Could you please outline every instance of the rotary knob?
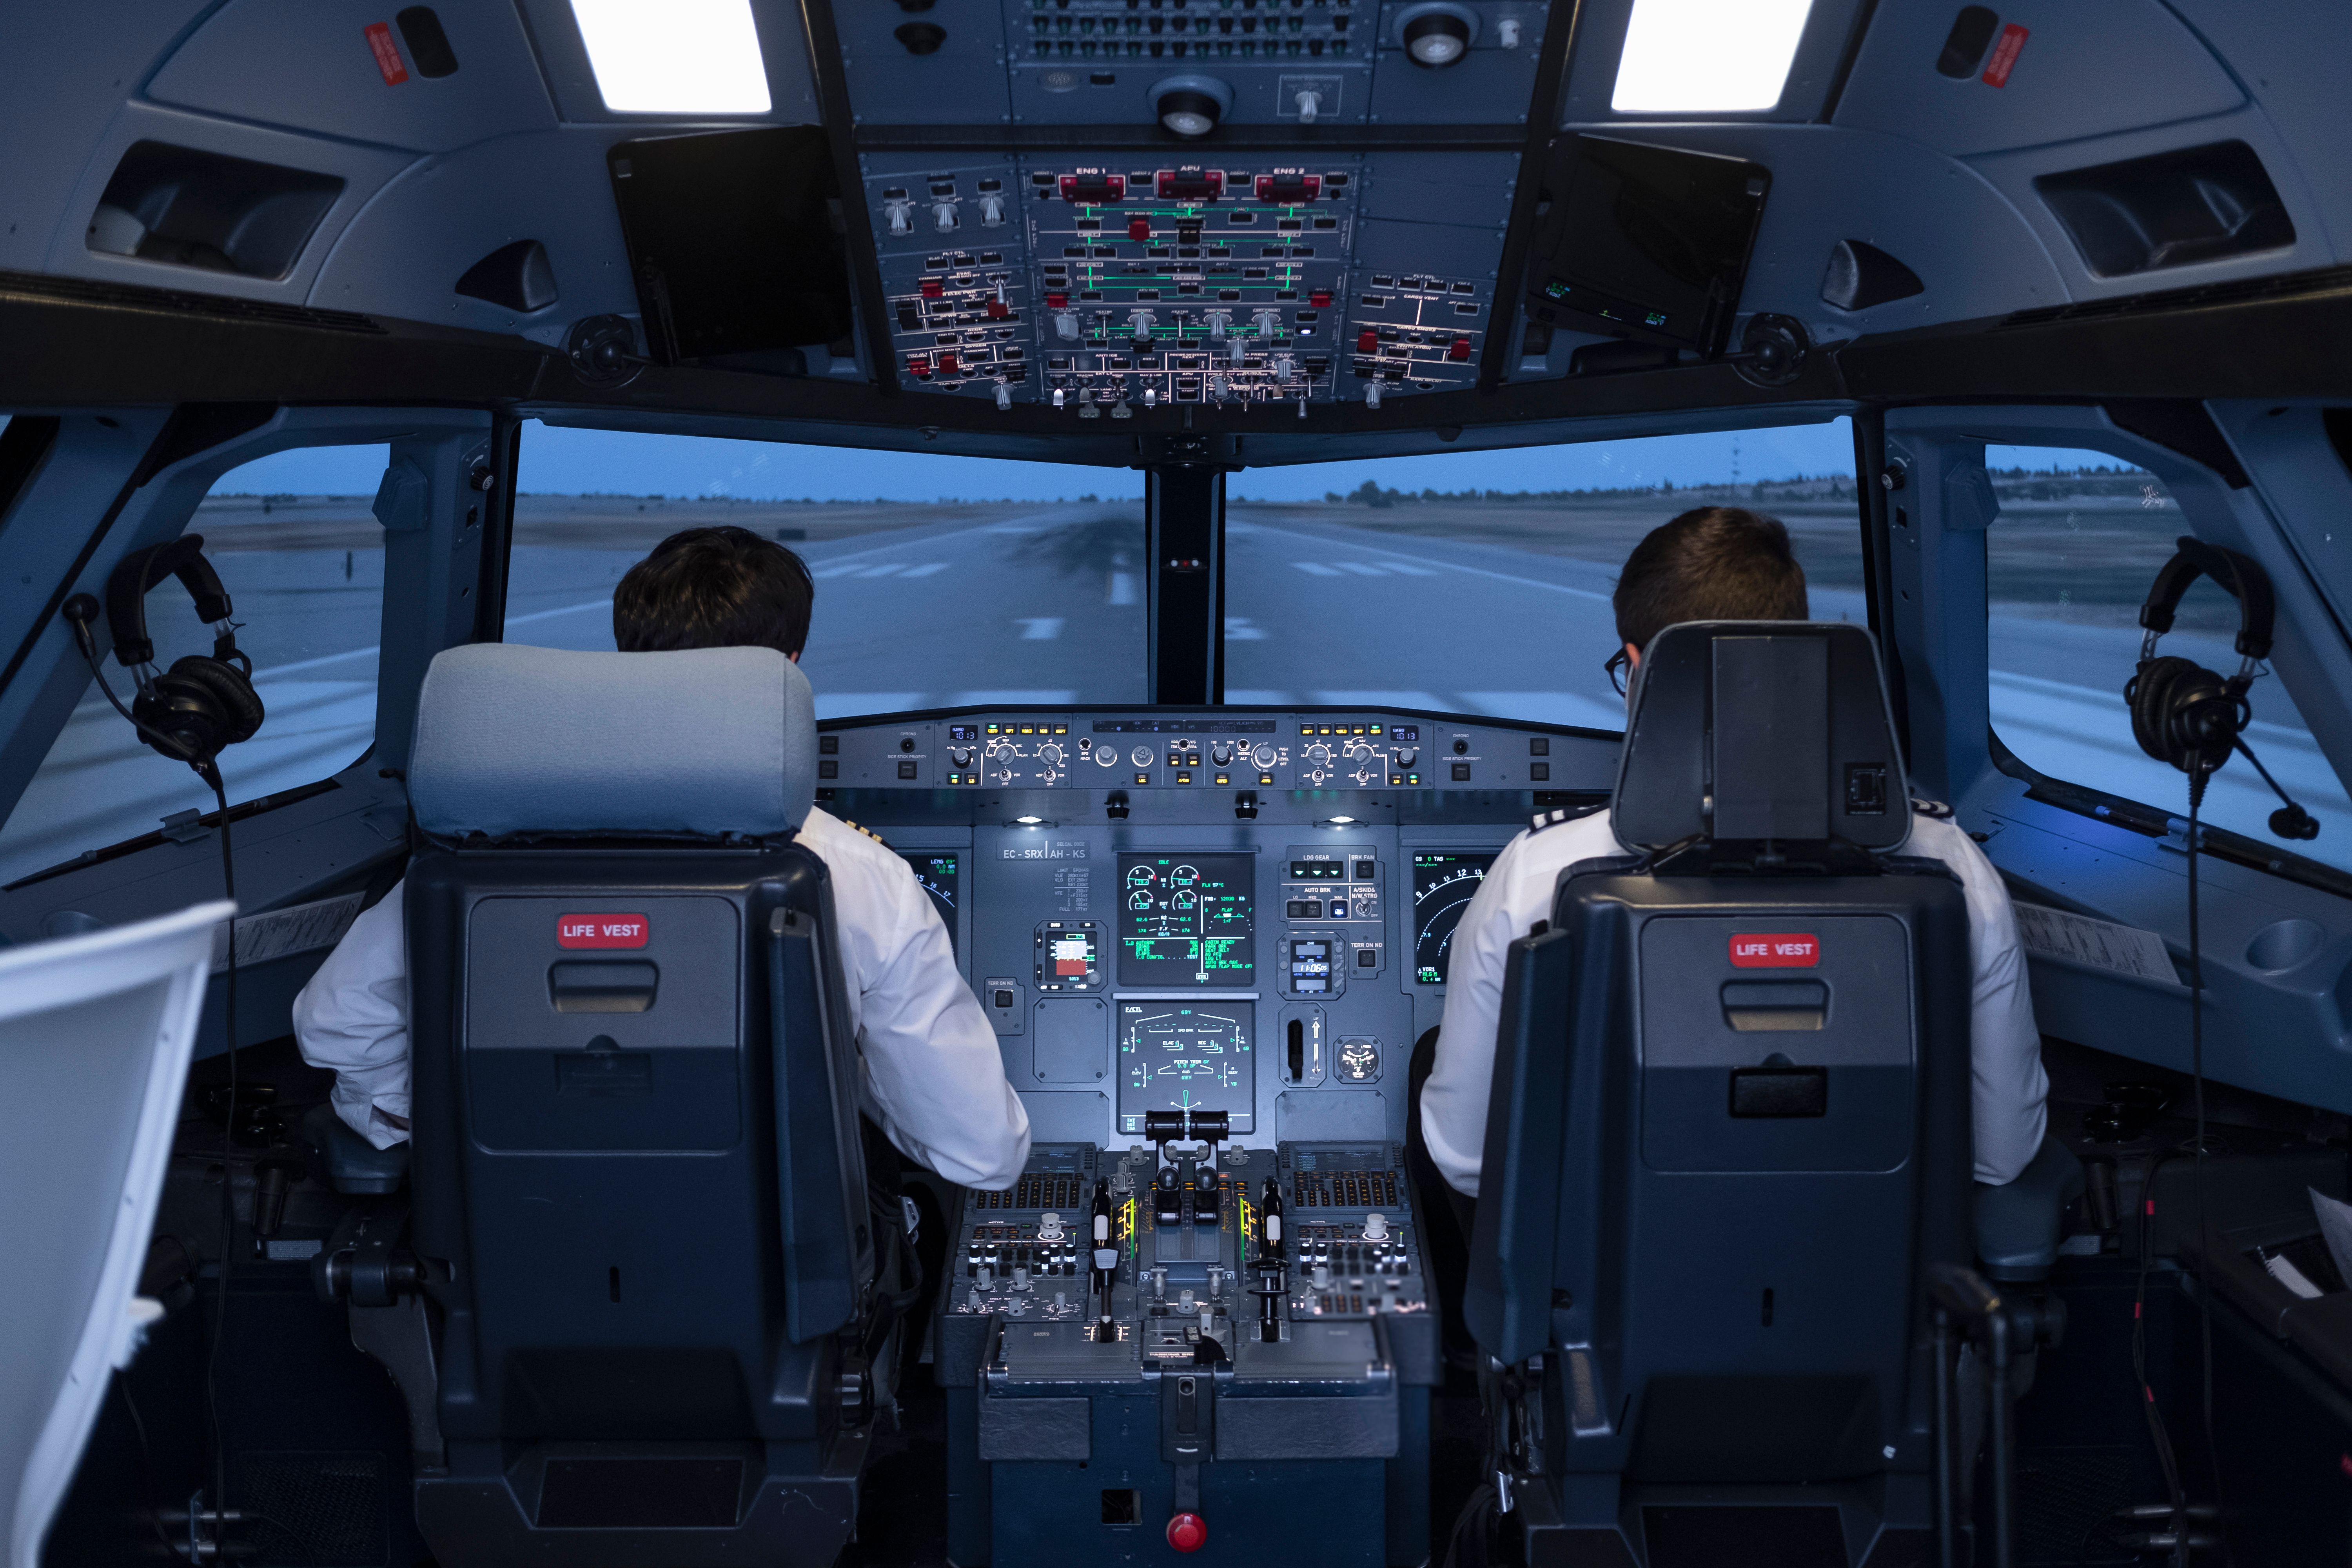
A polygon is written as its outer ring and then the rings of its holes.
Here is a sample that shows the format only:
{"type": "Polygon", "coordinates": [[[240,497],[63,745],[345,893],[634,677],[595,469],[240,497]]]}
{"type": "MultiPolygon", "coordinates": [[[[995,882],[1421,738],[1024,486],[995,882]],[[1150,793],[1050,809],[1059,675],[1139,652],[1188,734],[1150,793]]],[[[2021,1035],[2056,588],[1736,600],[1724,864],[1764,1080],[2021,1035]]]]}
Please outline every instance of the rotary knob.
{"type": "Polygon", "coordinates": [[[1094,760],[1100,766],[1108,768],[1116,766],[1119,761],[1119,754],[1115,747],[1106,746],[1094,751],[1094,760]]]}
{"type": "Polygon", "coordinates": [[[1234,750],[1231,744],[1223,742],[1216,742],[1211,748],[1211,756],[1213,763],[1219,768],[1229,766],[1233,761],[1234,750]]]}
{"type": "Polygon", "coordinates": [[[1038,760],[1050,766],[1058,767],[1067,754],[1059,743],[1051,742],[1039,745],[1036,754],[1038,760]]]}
{"type": "Polygon", "coordinates": [[[1395,762],[1400,768],[1411,768],[1416,764],[1418,753],[1416,749],[1407,748],[1395,752],[1395,762]]]}
{"type": "Polygon", "coordinates": [[[1278,754],[1275,747],[1262,744],[1256,747],[1252,754],[1254,760],[1260,768],[1270,768],[1275,765],[1278,754]]]}
{"type": "Polygon", "coordinates": [[[971,748],[951,748],[950,754],[950,765],[959,770],[969,768],[974,761],[974,752],[971,748]]]}
{"type": "Polygon", "coordinates": [[[1328,763],[1332,759],[1332,750],[1328,745],[1319,742],[1316,742],[1306,747],[1303,755],[1309,763],[1318,765],[1328,763]]]}
{"type": "Polygon", "coordinates": [[[1149,767],[1154,760],[1154,752],[1149,746],[1138,746],[1132,749],[1129,759],[1135,767],[1141,768],[1149,767]]]}

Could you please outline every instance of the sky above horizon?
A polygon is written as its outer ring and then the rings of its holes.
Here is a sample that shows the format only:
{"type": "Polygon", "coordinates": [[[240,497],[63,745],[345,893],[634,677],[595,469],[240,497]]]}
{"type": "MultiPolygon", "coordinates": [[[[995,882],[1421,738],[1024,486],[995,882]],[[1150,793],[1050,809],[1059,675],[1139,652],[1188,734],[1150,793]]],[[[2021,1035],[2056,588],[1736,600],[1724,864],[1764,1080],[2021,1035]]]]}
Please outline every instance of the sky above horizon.
{"type": "MultiPolygon", "coordinates": [[[[689,499],[934,501],[950,500],[1053,500],[1141,494],[1142,475],[1137,470],[719,438],[547,426],[533,420],[522,430],[520,490],[524,494],[621,494],[689,499]]],[[[1229,497],[1238,500],[1300,500],[1351,491],[1368,479],[1402,490],[1549,490],[1693,485],[1852,473],[1853,451],[1850,422],[1843,417],[1822,424],[1744,431],[1656,437],[1244,470],[1229,479],[1229,497]]],[[[373,494],[381,477],[383,447],[376,446],[295,449],[259,459],[223,476],[213,493],[373,494]]],[[[2034,467],[2116,462],[2102,454],[2044,448],[2034,467]]]]}

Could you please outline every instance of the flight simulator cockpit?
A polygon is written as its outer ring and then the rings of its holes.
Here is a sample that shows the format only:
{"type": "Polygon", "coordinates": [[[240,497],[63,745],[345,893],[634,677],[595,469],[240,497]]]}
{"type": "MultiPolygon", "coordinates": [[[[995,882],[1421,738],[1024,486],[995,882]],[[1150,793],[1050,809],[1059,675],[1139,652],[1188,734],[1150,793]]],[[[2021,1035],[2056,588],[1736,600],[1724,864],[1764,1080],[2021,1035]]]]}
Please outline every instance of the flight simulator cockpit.
{"type": "Polygon", "coordinates": [[[0,15],[0,1563],[429,1568],[1223,1563],[1854,1567],[2345,1562],[2352,1444],[2352,178],[2337,121],[2352,35],[2326,5],[2195,0],[142,0],[0,15]]]}

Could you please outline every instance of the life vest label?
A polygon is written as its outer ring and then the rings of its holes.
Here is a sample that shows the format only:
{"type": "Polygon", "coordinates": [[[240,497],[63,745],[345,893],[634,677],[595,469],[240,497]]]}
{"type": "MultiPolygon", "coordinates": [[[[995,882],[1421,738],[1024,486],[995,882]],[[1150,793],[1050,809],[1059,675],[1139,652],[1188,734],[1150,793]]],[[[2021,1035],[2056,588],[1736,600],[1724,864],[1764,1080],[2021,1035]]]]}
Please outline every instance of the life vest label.
{"type": "Polygon", "coordinates": [[[1729,941],[1729,958],[1733,966],[1744,968],[1776,967],[1817,967],[1821,955],[1819,938],[1812,933],[1754,933],[1734,935],[1729,941]]]}
{"type": "Polygon", "coordinates": [[[580,913],[560,915],[557,937],[559,946],[567,949],[637,949],[648,945],[650,931],[648,917],[635,913],[580,913]]]}

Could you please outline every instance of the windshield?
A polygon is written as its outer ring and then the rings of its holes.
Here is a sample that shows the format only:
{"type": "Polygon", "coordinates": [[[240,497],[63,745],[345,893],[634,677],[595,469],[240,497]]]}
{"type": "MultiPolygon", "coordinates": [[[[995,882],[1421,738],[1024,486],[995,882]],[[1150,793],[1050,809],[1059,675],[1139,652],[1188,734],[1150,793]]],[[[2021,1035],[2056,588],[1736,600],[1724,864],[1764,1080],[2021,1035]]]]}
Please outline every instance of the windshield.
{"type": "Polygon", "coordinates": [[[1817,425],[1251,470],[1229,481],[1225,697],[1234,703],[1389,706],[1622,730],[1625,707],[1602,667],[1619,647],[1610,599],[1622,561],[1644,534],[1692,507],[1726,504],[1756,510],[1785,521],[1808,579],[1813,617],[1866,624],[1851,424],[1843,418],[1817,425]]]}
{"type": "Polygon", "coordinates": [[[738,525],[785,543],[806,560],[818,589],[803,664],[823,718],[992,703],[1140,703],[1147,694],[1141,475],[1137,471],[530,426],[523,431],[505,637],[509,642],[565,648],[612,649],[611,595],[622,575],[664,538],[688,528],[738,525]]]}

